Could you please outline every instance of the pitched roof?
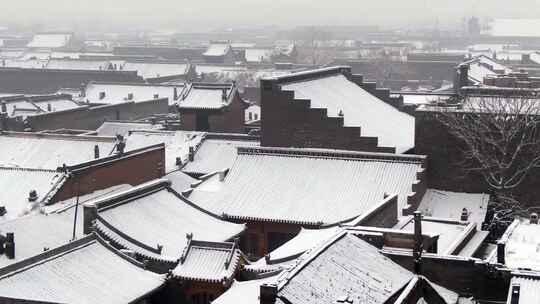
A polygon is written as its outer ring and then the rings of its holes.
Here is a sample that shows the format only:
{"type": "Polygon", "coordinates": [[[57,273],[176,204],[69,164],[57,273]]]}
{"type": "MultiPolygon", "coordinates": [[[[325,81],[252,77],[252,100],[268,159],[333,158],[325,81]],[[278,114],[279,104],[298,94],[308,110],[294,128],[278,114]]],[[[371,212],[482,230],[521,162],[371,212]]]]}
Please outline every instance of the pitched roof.
{"type": "Polygon", "coordinates": [[[129,303],[138,300],[159,288],[164,282],[164,277],[145,270],[125,256],[100,240],[91,236],[61,247],[51,250],[33,258],[0,270],[0,297],[38,301],[60,303],[129,303]]]}
{"type": "Polygon", "coordinates": [[[185,86],[183,85],[172,85],[150,84],[131,84],[95,82],[90,82],[86,87],[83,99],[85,102],[96,103],[111,104],[122,103],[128,101],[128,94],[132,95],[131,101],[138,102],[152,100],[158,98],[169,98],[169,104],[172,105],[176,103],[175,96],[175,90],[177,98],[185,86]]]}
{"type": "Polygon", "coordinates": [[[245,281],[234,281],[231,286],[228,290],[213,301],[211,302],[214,304],[254,304],[259,303],[260,290],[260,286],[264,284],[268,284],[273,282],[276,278],[276,276],[272,277],[261,279],[245,281]]]}
{"type": "Polygon", "coordinates": [[[189,147],[196,147],[200,142],[204,133],[200,132],[184,131],[149,131],[139,130],[130,132],[126,144],[126,151],[133,150],[161,143],[165,143],[165,170],[167,173],[175,171],[179,168],[176,161],[179,157],[184,164],[187,161],[189,152],[189,147]]]}
{"type": "Polygon", "coordinates": [[[127,71],[137,71],[138,75],[145,79],[149,79],[166,77],[173,76],[181,76],[186,75],[189,69],[189,63],[176,63],[156,62],[132,61],[128,61],[122,66],[122,70],[127,71]]]}
{"type": "MultiPolygon", "coordinates": [[[[530,223],[529,219],[521,218],[517,218],[507,229],[500,241],[505,243],[505,263],[507,267],[515,269],[519,268],[530,269],[540,271],[540,252],[538,252],[538,248],[540,248],[540,225],[530,223]]],[[[492,263],[497,261],[496,255],[491,257],[492,263]]]]}
{"type": "Polygon", "coordinates": [[[519,275],[512,277],[509,288],[507,304],[514,304],[514,302],[511,302],[512,298],[512,292],[514,286],[519,286],[519,300],[516,304],[525,304],[540,303],[540,274],[536,273],[535,275],[527,275],[523,276],[519,275]]]}
{"type": "Polygon", "coordinates": [[[181,193],[186,190],[190,188],[193,183],[198,182],[200,181],[186,174],[181,171],[174,171],[164,176],[164,178],[170,181],[171,181],[171,188],[175,190],[177,193],[181,193]]]}
{"type": "Polygon", "coordinates": [[[181,199],[170,187],[170,182],[166,180],[155,180],[112,195],[103,197],[95,201],[86,203],[97,205],[99,217],[97,223],[97,229],[108,238],[118,243],[122,246],[147,256],[161,258],[165,260],[176,260],[186,245],[184,235],[191,234],[201,240],[222,242],[233,238],[241,233],[244,229],[244,225],[235,224],[223,221],[215,215],[202,211],[186,200],[181,199]],[[158,253],[145,247],[155,248],[157,244],[163,245],[162,250],[158,253]]]}
{"type": "Polygon", "coordinates": [[[110,137],[90,137],[80,136],[58,135],[12,132],[4,132],[0,134],[0,165],[4,166],[28,168],[43,169],[56,169],[64,164],[69,165],[73,165],[92,160],[94,159],[94,147],[97,145],[102,156],[109,155],[115,144],[115,139],[110,137]]]}
{"type": "Polygon", "coordinates": [[[27,47],[32,48],[56,48],[65,47],[70,41],[72,37],[72,33],[42,33],[40,34],[36,34],[32,39],[27,45],[27,47]]]}
{"type": "Polygon", "coordinates": [[[57,69],[80,70],[109,70],[111,63],[105,60],[92,60],[70,59],[50,59],[45,67],[48,69],[57,69]]]}
{"type": "Polygon", "coordinates": [[[231,48],[230,44],[226,43],[212,43],[208,48],[203,54],[203,56],[209,56],[213,57],[224,56],[231,50],[231,48]]]}
{"type": "Polygon", "coordinates": [[[42,204],[47,203],[61,186],[65,180],[65,174],[50,170],[45,170],[14,168],[0,167],[0,195],[0,205],[6,208],[7,213],[0,217],[0,222],[19,217],[37,209],[42,204]],[[28,201],[29,193],[32,189],[36,191],[38,197],[36,201],[32,202],[28,201]]]}
{"type": "Polygon", "coordinates": [[[159,130],[164,127],[159,124],[152,124],[147,122],[115,121],[107,121],[102,124],[96,131],[98,136],[114,136],[118,134],[125,136],[129,135],[129,131],[140,130],[159,130]]]}
{"type": "Polygon", "coordinates": [[[378,249],[355,236],[344,233],[311,252],[305,254],[304,259],[295,267],[281,274],[278,280],[278,295],[291,303],[297,304],[304,303],[336,303],[338,299],[347,297],[354,303],[384,303],[392,295],[400,290],[413,278],[413,274],[379,253],[378,249]]]}
{"type": "Polygon", "coordinates": [[[171,272],[173,277],[178,279],[196,281],[201,281],[213,283],[230,283],[235,274],[239,270],[240,262],[240,252],[235,243],[225,242],[220,243],[216,242],[201,241],[188,239],[188,244],[184,250],[178,264],[171,272]]]}
{"type": "Polygon", "coordinates": [[[339,117],[340,111],[343,115],[344,126],[361,127],[361,136],[377,137],[379,147],[395,147],[397,153],[403,153],[414,147],[414,117],[400,111],[368,92],[358,85],[349,80],[337,67],[290,74],[282,77],[270,78],[278,81],[283,91],[294,91],[294,99],[308,99],[312,108],[326,108],[328,117],[339,117]],[[326,73],[325,77],[318,74],[322,72],[326,73]]]}
{"type": "Polygon", "coordinates": [[[231,168],[237,156],[237,147],[241,146],[248,147],[255,147],[260,145],[258,138],[243,135],[225,134],[206,134],[202,142],[195,151],[194,160],[187,163],[181,170],[188,173],[202,174],[203,175],[225,169],[231,168]]]}
{"type": "Polygon", "coordinates": [[[181,96],[178,103],[180,109],[209,109],[214,110],[224,108],[230,104],[234,96],[235,88],[235,84],[216,84],[192,83],[186,87],[181,96]]]}
{"type": "Polygon", "coordinates": [[[433,189],[427,189],[418,208],[424,215],[439,218],[448,218],[454,220],[460,220],[463,208],[466,208],[468,212],[468,222],[473,222],[478,224],[480,228],[485,220],[489,198],[489,194],[479,193],[467,193],[444,191],[433,189]]]}
{"type": "Polygon", "coordinates": [[[316,225],[325,224],[335,224],[357,217],[382,200],[385,193],[389,194],[398,193],[398,205],[400,211],[407,203],[407,198],[413,191],[412,187],[423,170],[424,157],[389,154],[306,149],[262,148],[238,148],[238,155],[224,182],[209,181],[214,183],[210,188],[203,183],[190,193],[190,199],[204,208],[233,219],[244,220],[269,221],[316,225]]]}

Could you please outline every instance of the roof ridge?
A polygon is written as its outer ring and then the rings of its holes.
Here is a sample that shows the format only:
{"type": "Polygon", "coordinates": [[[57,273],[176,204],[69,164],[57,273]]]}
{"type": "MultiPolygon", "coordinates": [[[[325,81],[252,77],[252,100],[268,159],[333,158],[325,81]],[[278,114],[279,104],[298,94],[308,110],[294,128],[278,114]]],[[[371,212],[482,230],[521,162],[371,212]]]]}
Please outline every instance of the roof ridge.
{"type": "Polygon", "coordinates": [[[316,157],[342,159],[362,159],[383,160],[400,161],[423,162],[428,158],[424,155],[402,154],[398,154],[375,152],[367,152],[343,150],[317,149],[288,148],[272,147],[237,147],[237,151],[238,155],[245,154],[277,155],[281,156],[302,157],[316,157]]]}
{"type": "Polygon", "coordinates": [[[34,168],[20,167],[15,167],[7,166],[0,164],[0,170],[19,171],[39,172],[53,173],[57,173],[58,172],[57,170],[47,169],[34,168]]]}

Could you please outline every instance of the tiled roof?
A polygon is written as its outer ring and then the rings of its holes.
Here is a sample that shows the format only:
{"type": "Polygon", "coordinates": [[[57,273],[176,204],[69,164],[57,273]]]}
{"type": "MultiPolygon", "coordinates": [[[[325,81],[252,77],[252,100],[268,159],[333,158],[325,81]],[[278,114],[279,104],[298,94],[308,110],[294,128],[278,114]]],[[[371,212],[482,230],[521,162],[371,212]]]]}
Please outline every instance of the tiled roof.
{"type": "Polygon", "coordinates": [[[305,303],[336,303],[338,299],[346,297],[354,303],[384,303],[392,295],[400,290],[413,278],[413,274],[379,253],[378,249],[355,236],[344,233],[331,241],[304,255],[303,260],[294,268],[281,274],[278,280],[278,296],[285,299],[290,303],[298,304],[305,303]]]}
{"type": "MultiPolygon", "coordinates": [[[[526,268],[538,271],[540,271],[540,254],[537,249],[540,248],[540,225],[530,223],[529,219],[521,218],[517,218],[507,229],[504,235],[502,236],[501,241],[505,243],[505,263],[507,267],[515,269],[520,268],[526,268]]],[[[493,256],[490,261],[497,262],[496,256],[493,256]]]]}
{"type": "Polygon", "coordinates": [[[208,48],[203,55],[204,56],[212,56],[210,57],[225,56],[231,49],[231,48],[230,44],[211,44],[208,48]]]}
{"type": "Polygon", "coordinates": [[[0,297],[4,297],[44,302],[65,303],[130,303],[136,301],[159,288],[164,282],[164,277],[145,270],[140,267],[102,241],[91,236],[45,253],[32,260],[22,262],[0,270],[0,297]]]}
{"type": "Polygon", "coordinates": [[[259,141],[247,136],[242,137],[242,136],[228,138],[226,134],[222,135],[211,136],[207,135],[195,152],[194,161],[187,163],[182,169],[182,171],[190,173],[205,174],[231,168],[237,156],[237,147],[241,146],[248,147],[255,147],[260,145],[259,141]]]}
{"type": "Polygon", "coordinates": [[[461,219],[461,215],[464,207],[468,210],[468,222],[473,222],[478,224],[480,228],[485,220],[489,198],[489,194],[477,193],[467,193],[444,191],[433,189],[427,189],[425,194],[418,208],[424,215],[439,218],[447,218],[458,221],[461,219]]]}
{"type": "Polygon", "coordinates": [[[163,126],[159,124],[153,124],[141,122],[142,123],[132,122],[110,121],[108,122],[104,122],[96,131],[98,136],[115,136],[119,134],[126,136],[128,135],[129,131],[138,130],[160,130],[163,126]]]}
{"type": "Polygon", "coordinates": [[[177,266],[172,271],[172,276],[181,280],[201,281],[215,283],[229,283],[239,269],[240,264],[240,252],[234,243],[222,243],[192,240],[188,239],[188,245],[184,250],[177,266]]]}
{"type": "Polygon", "coordinates": [[[247,62],[252,62],[259,63],[266,62],[270,61],[273,50],[271,49],[246,49],[245,52],[245,58],[247,62]]]}
{"type": "Polygon", "coordinates": [[[316,70],[312,72],[301,72],[285,76],[279,80],[282,91],[294,91],[294,99],[309,99],[311,108],[326,108],[328,117],[338,117],[341,112],[343,116],[344,126],[361,127],[361,136],[377,137],[379,147],[395,147],[397,153],[403,153],[414,147],[414,117],[400,111],[371,94],[356,84],[348,80],[345,75],[339,73],[322,77],[309,78],[308,74],[324,70],[316,70]],[[307,76],[304,80],[293,80],[300,75],[307,76]]]}
{"type": "Polygon", "coordinates": [[[182,131],[140,131],[132,131],[127,139],[126,147],[126,151],[133,150],[161,143],[165,143],[165,170],[167,173],[175,171],[179,168],[176,162],[177,158],[181,159],[183,164],[187,161],[189,152],[189,147],[196,147],[202,139],[204,133],[200,132],[182,131]]]}
{"type": "Polygon", "coordinates": [[[127,71],[137,71],[138,75],[145,79],[149,79],[166,77],[173,76],[182,76],[187,74],[189,68],[189,64],[185,63],[171,63],[149,62],[144,62],[128,61],[122,66],[122,70],[127,71]]]}
{"type": "Polygon", "coordinates": [[[31,168],[42,169],[56,169],[64,164],[69,165],[74,165],[94,159],[94,147],[99,145],[100,156],[103,157],[110,154],[115,144],[115,138],[74,136],[64,135],[50,135],[27,133],[5,132],[0,135],[0,166],[31,168]]]}
{"type": "Polygon", "coordinates": [[[193,178],[185,173],[181,171],[174,171],[164,176],[164,178],[170,181],[171,181],[171,188],[175,190],[177,193],[181,193],[186,190],[190,188],[192,184],[200,181],[197,179],[193,178]]]}
{"type": "Polygon", "coordinates": [[[511,302],[513,286],[520,286],[519,295],[519,300],[516,304],[525,304],[540,303],[540,274],[537,273],[535,276],[514,276],[511,280],[507,303],[510,304],[515,304],[511,302]]]}
{"type": "Polygon", "coordinates": [[[260,290],[260,286],[264,284],[269,284],[273,282],[276,278],[276,276],[267,278],[245,281],[234,281],[230,288],[224,293],[213,301],[212,300],[212,304],[255,304],[259,303],[260,290]]]}
{"type": "Polygon", "coordinates": [[[69,33],[44,33],[42,34],[36,34],[27,46],[27,47],[32,48],[58,48],[66,46],[70,41],[73,35],[69,33]]]}
{"type": "Polygon", "coordinates": [[[176,103],[175,96],[175,90],[177,91],[177,98],[183,89],[184,85],[175,85],[141,84],[102,83],[90,82],[85,89],[85,95],[83,98],[84,102],[110,104],[123,103],[128,101],[128,95],[131,93],[132,97],[129,101],[139,102],[152,100],[157,98],[169,98],[169,104],[172,105],[176,103]]]}
{"type": "Polygon", "coordinates": [[[183,92],[178,104],[181,109],[220,109],[227,106],[231,101],[235,91],[234,84],[212,84],[194,83],[187,86],[183,92]]]}
{"type": "Polygon", "coordinates": [[[48,69],[58,69],[81,70],[108,70],[111,64],[109,61],[99,60],[91,60],[69,59],[50,59],[45,67],[48,69]]]}
{"type": "MultiPolygon", "coordinates": [[[[223,221],[216,216],[202,211],[193,206],[189,201],[180,198],[169,188],[169,182],[165,180],[156,180],[112,195],[117,202],[121,197],[122,203],[110,206],[111,197],[103,197],[87,204],[96,204],[102,224],[107,228],[107,224],[111,226],[116,230],[143,244],[155,248],[159,244],[163,246],[160,256],[166,259],[177,259],[185,246],[185,235],[192,234],[195,238],[207,241],[215,241],[220,242],[228,240],[240,234],[244,229],[244,225],[230,223],[223,221]]],[[[118,241],[123,245],[140,253],[151,255],[147,250],[128,239],[118,241]]],[[[123,236],[113,231],[117,235],[108,235],[108,237],[123,236]]],[[[112,232],[109,226],[105,233],[112,232]]]]}
{"type": "Polygon", "coordinates": [[[398,212],[407,204],[407,198],[413,191],[412,187],[423,170],[424,157],[386,154],[307,149],[257,148],[239,148],[238,155],[224,182],[219,182],[218,186],[208,190],[204,183],[194,189],[190,196],[191,200],[208,210],[234,219],[243,220],[270,221],[317,225],[324,224],[333,224],[349,220],[360,215],[382,200],[385,194],[398,194],[398,212]]]}
{"type": "MultiPolygon", "coordinates": [[[[0,167],[0,195],[0,205],[6,208],[7,213],[0,217],[0,222],[19,217],[39,208],[40,205],[47,202],[53,196],[63,183],[65,178],[63,174],[52,170],[45,170],[13,168],[0,167]],[[37,192],[38,199],[34,202],[28,202],[29,193],[32,189],[37,192]]],[[[4,150],[3,144],[1,150],[4,150]]]]}

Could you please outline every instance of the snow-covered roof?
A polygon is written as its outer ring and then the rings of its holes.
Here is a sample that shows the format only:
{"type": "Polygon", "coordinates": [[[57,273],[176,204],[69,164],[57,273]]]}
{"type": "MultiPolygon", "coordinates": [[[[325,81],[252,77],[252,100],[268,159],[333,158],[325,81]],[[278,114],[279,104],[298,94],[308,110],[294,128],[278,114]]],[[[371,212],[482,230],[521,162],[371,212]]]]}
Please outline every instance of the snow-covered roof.
{"type": "Polygon", "coordinates": [[[245,52],[245,58],[248,63],[256,63],[269,62],[273,53],[273,49],[246,49],[245,52]]]}
{"type": "Polygon", "coordinates": [[[137,71],[138,75],[145,79],[162,78],[164,77],[177,76],[181,77],[187,74],[189,67],[189,63],[176,63],[154,62],[147,62],[127,61],[122,67],[122,71],[137,71]]]}
{"type": "Polygon", "coordinates": [[[4,60],[0,60],[0,67],[13,68],[17,68],[38,69],[44,68],[47,66],[48,62],[47,60],[37,59],[2,59],[4,60]]]}
{"type": "Polygon", "coordinates": [[[169,102],[169,106],[175,104],[175,89],[177,98],[184,88],[184,85],[171,85],[149,84],[129,84],[113,83],[91,82],[86,87],[84,101],[92,103],[114,104],[128,101],[128,95],[132,93],[132,97],[129,101],[139,102],[152,100],[158,98],[168,98],[169,102]]]}
{"type": "Polygon", "coordinates": [[[231,168],[236,158],[237,152],[237,147],[241,146],[254,147],[260,145],[259,141],[247,136],[229,136],[216,134],[212,136],[207,135],[195,151],[194,160],[187,163],[181,170],[185,172],[199,174],[206,174],[222,170],[231,168]]]}
{"type": "Polygon", "coordinates": [[[44,33],[40,34],[36,34],[32,39],[27,45],[28,48],[59,48],[67,46],[71,39],[73,35],[70,33],[44,33]]]}
{"type": "Polygon", "coordinates": [[[379,147],[395,147],[397,153],[403,153],[414,147],[414,117],[400,111],[371,94],[356,84],[348,80],[345,75],[339,73],[322,77],[308,78],[294,82],[294,75],[307,75],[319,71],[317,70],[292,74],[279,79],[283,91],[294,91],[294,99],[309,99],[311,108],[318,108],[327,109],[328,117],[339,117],[339,112],[343,113],[344,126],[361,127],[361,136],[377,137],[379,147]],[[289,76],[292,80],[288,81],[289,76]]]}
{"type": "Polygon", "coordinates": [[[540,303],[540,273],[536,273],[533,275],[517,275],[512,278],[509,286],[508,299],[506,303],[511,304],[523,304],[540,303]],[[519,298],[518,302],[512,302],[512,292],[514,286],[519,286],[519,298]]]}
{"type": "Polygon", "coordinates": [[[316,225],[337,223],[349,220],[362,214],[383,200],[385,193],[395,193],[399,194],[398,205],[398,212],[407,204],[407,196],[413,192],[412,185],[417,181],[419,173],[423,171],[424,158],[420,156],[400,156],[393,154],[350,152],[330,150],[240,147],[236,159],[224,181],[215,183],[207,188],[204,182],[190,193],[190,199],[204,208],[218,214],[224,214],[230,218],[239,220],[266,221],[316,225]]]}
{"type": "Polygon", "coordinates": [[[298,265],[290,270],[283,272],[278,279],[278,296],[287,300],[291,303],[297,304],[318,302],[319,303],[336,303],[341,299],[347,298],[352,303],[384,303],[391,296],[407,285],[415,275],[383,255],[373,246],[353,235],[344,233],[306,254],[298,265]]]}
{"type": "MultiPolygon", "coordinates": [[[[0,205],[6,208],[7,213],[0,217],[0,222],[19,217],[39,208],[40,204],[45,203],[53,196],[60,187],[64,181],[65,176],[61,173],[51,170],[43,170],[0,167],[0,195],[0,205]],[[36,191],[38,197],[36,201],[31,202],[28,200],[30,191],[36,191]]],[[[0,150],[4,150],[4,145],[0,144],[3,147],[0,150]]]]}
{"type": "Polygon", "coordinates": [[[24,261],[17,265],[13,265],[15,269],[0,271],[0,297],[42,302],[61,303],[130,303],[138,300],[154,291],[164,283],[164,276],[153,273],[144,269],[134,262],[102,241],[91,236],[42,254],[31,260],[24,261]]]}
{"type": "Polygon", "coordinates": [[[126,136],[128,135],[129,131],[140,130],[159,130],[163,128],[161,124],[153,124],[145,122],[133,122],[112,121],[108,122],[104,122],[96,131],[98,136],[115,136],[119,134],[126,136]]]}
{"type": "Polygon", "coordinates": [[[224,293],[213,301],[212,300],[212,304],[255,304],[259,303],[260,290],[260,286],[264,284],[270,284],[274,282],[277,276],[273,276],[267,278],[254,280],[244,281],[234,281],[229,289],[224,293]]]}
{"type": "Polygon", "coordinates": [[[155,180],[126,190],[115,193],[109,197],[105,196],[86,204],[98,206],[99,217],[97,224],[97,229],[101,234],[125,247],[145,255],[174,261],[178,259],[186,245],[185,235],[190,234],[200,240],[220,242],[227,241],[240,234],[244,229],[244,225],[225,222],[215,215],[204,212],[192,205],[189,201],[182,199],[169,188],[170,182],[166,180],[155,180]],[[152,252],[124,237],[118,234],[118,231],[141,243],[154,248],[158,243],[164,247],[159,254],[152,252]],[[111,199],[118,201],[119,197],[123,203],[111,206],[111,199]]]}
{"type": "Polygon", "coordinates": [[[239,270],[240,262],[240,252],[235,243],[227,242],[211,242],[188,239],[188,245],[184,250],[177,266],[171,272],[172,276],[178,279],[192,281],[200,281],[214,283],[229,284],[237,271],[239,270]]]}
{"type": "Polygon", "coordinates": [[[478,224],[480,228],[485,220],[489,198],[489,194],[477,193],[467,193],[444,191],[433,189],[427,189],[418,208],[424,215],[432,217],[442,218],[446,218],[457,221],[461,219],[463,208],[466,208],[468,212],[468,222],[473,222],[478,224]]]}
{"type": "Polygon", "coordinates": [[[214,43],[209,46],[207,50],[203,53],[203,56],[215,57],[224,56],[229,52],[231,51],[231,47],[230,44],[226,43],[214,43]]]}
{"type": "Polygon", "coordinates": [[[92,60],[70,59],[50,59],[45,67],[48,69],[57,69],[80,70],[109,70],[111,65],[110,61],[100,60],[92,60]]]}
{"type": "Polygon", "coordinates": [[[509,67],[505,66],[486,56],[480,55],[473,59],[464,63],[469,65],[469,69],[468,76],[471,81],[476,84],[482,84],[485,78],[489,76],[493,76],[497,75],[501,73],[508,73],[512,71],[509,67]]]}
{"type": "Polygon", "coordinates": [[[193,183],[198,182],[199,182],[199,180],[192,177],[183,172],[178,170],[170,173],[164,176],[164,178],[170,181],[171,181],[171,183],[170,187],[176,191],[177,193],[181,193],[184,191],[189,189],[193,183]]]}
{"type": "Polygon", "coordinates": [[[512,37],[540,37],[540,19],[514,19],[498,18],[490,22],[490,27],[487,32],[489,34],[493,36],[512,37]]]}
{"type": "Polygon", "coordinates": [[[97,144],[102,155],[107,155],[113,148],[115,144],[115,139],[108,137],[93,137],[62,135],[49,135],[28,133],[4,132],[0,137],[0,166],[41,169],[49,169],[54,170],[63,165],[74,165],[95,159],[94,148],[97,144]]]}
{"type": "Polygon", "coordinates": [[[178,131],[149,131],[139,130],[131,132],[127,138],[126,147],[126,151],[133,150],[157,144],[164,143],[165,145],[165,170],[167,173],[175,171],[179,168],[176,161],[179,157],[184,164],[187,161],[189,152],[189,147],[195,147],[199,144],[203,137],[204,132],[178,131]]]}
{"type": "Polygon", "coordinates": [[[397,97],[402,96],[404,104],[417,105],[434,103],[435,102],[443,102],[449,99],[452,95],[433,94],[429,93],[423,94],[420,93],[416,94],[412,94],[408,92],[397,92],[393,93],[393,97],[397,97]]]}
{"type": "MultiPolygon", "coordinates": [[[[540,248],[540,225],[530,223],[529,219],[521,218],[517,218],[509,227],[501,239],[501,241],[505,243],[505,262],[506,266],[514,269],[521,268],[525,268],[540,271],[540,252],[538,252],[538,248],[540,248]]],[[[496,256],[493,256],[491,262],[497,262],[496,256]]]]}
{"type": "Polygon", "coordinates": [[[231,103],[234,96],[235,88],[234,84],[215,84],[191,83],[184,89],[178,102],[179,109],[211,109],[213,110],[220,109],[227,106],[231,103]]]}

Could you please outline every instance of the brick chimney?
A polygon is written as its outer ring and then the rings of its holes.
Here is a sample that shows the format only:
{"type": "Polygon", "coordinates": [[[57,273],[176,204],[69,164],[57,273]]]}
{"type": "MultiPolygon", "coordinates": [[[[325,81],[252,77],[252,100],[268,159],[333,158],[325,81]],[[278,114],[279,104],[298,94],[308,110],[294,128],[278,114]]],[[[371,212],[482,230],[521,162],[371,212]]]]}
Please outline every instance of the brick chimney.
{"type": "Polygon", "coordinates": [[[530,218],[530,224],[538,224],[538,214],[536,213],[531,213],[530,218]]]}
{"type": "Polygon", "coordinates": [[[93,224],[94,222],[97,218],[98,210],[96,205],[92,204],[84,204],[83,207],[83,233],[86,235],[92,233],[93,229],[93,224]]]}
{"type": "Polygon", "coordinates": [[[6,238],[4,244],[4,252],[8,259],[14,259],[15,257],[15,248],[14,233],[12,232],[8,232],[10,233],[6,233],[6,238]]]}
{"type": "Polygon", "coordinates": [[[273,304],[276,302],[277,294],[277,286],[273,284],[262,284],[260,287],[259,303],[262,304],[273,304]]]}
{"type": "Polygon", "coordinates": [[[497,242],[497,263],[502,264],[504,265],[505,263],[505,242],[501,241],[497,242]]]}
{"type": "Polygon", "coordinates": [[[520,286],[519,284],[515,284],[511,286],[511,291],[510,300],[509,304],[519,304],[520,294],[520,286]]]}

